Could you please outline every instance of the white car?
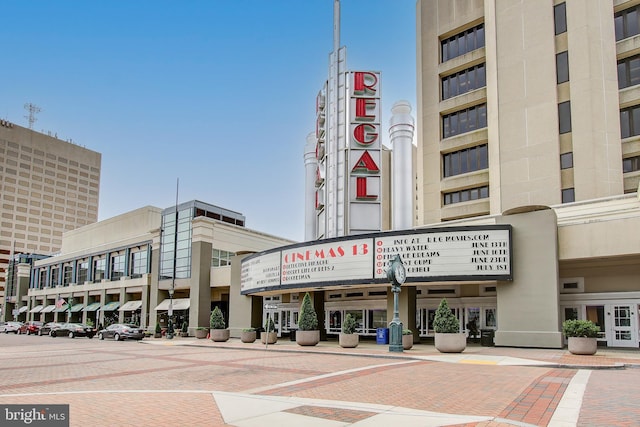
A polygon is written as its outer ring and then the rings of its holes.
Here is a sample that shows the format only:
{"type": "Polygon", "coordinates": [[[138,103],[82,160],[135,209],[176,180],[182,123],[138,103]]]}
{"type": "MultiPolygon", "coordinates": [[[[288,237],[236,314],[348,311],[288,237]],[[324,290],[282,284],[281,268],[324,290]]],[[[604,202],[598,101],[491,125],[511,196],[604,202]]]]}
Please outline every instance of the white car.
{"type": "Polygon", "coordinates": [[[18,334],[18,332],[23,323],[19,322],[15,322],[11,321],[4,323],[0,323],[0,332],[3,332],[7,334],[11,332],[15,333],[13,334],[18,334]]]}

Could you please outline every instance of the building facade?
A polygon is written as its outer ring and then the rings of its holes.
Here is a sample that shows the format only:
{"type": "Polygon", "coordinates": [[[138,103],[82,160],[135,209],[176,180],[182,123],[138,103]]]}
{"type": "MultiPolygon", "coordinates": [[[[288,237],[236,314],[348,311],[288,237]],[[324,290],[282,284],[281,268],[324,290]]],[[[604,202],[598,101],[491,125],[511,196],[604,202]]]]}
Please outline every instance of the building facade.
{"type": "Polygon", "coordinates": [[[54,254],[62,248],[62,233],[97,221],[101,166],[101,154],[78,145],[61,140],[54,136],[37,132],[3,120],[0,124],[0,303],[2,320],[11,320],[13,310],[17,309],[22,295],[15,293],[15,288],[6,289],[6,272],[11,254],[54,254]]]}
{"type": "Polygon", "coordinates": [[[18,320],[90,322],[97,326],[120,322],[134,323],[144,327],[167,326],[170,300],[174,322],[178,327],[187,322],[191,334],[198,327],[208,327],[211,310],[216,305],[221,307],[228,320],[229,306],[230,259],[238,252],[257,251],[292,242],[244,228],[244,215],[217,206],[197,201],[191,201],[163,210],[149,206],[65,233],[61,253],[35,262],[32,267],[20,263],[19,287],[28,288],[21,302],[25,308],[18,316],[18,320]]]}

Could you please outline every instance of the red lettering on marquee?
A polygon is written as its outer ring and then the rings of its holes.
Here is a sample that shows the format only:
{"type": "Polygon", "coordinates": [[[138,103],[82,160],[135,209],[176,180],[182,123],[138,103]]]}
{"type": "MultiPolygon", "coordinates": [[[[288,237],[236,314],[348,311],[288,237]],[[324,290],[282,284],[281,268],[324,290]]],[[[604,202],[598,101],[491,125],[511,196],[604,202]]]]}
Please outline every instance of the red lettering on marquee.
{"type": "Polygon", "coordinates": [[[354,94],[361,95],[375,95],[377,91],[377,87],[378,81],[377,77],[374,73],[368,72],[354,72],[354,94]]]}
{"type": "Polygon", "coordinates": [[[371,156],[366,150],[358,160],[351,172],[361,173],[365,173],[369,174],[374,173],[379,173],[380,170],[376,163],[371,156]]]}
{"type": "Polygon", "coordinates": [[[367,112],[371,110],[375,111],[377,100],[373,98],[355,98],[356,105],[356,109],[355,120],[360,120],[358,121],[366,120],[370,121],[376,118],[375,114],[370,116],[367,112]]]}
{"type": "Polygon", "coordinates": [[[367,189],[367,177],[356,177],[356,199],[377,199],[377,195],[368,194],[367,189]]]}
{"type": "Polygon", "coordinates": [[[360,124],[355,127],[353,131],[353,136],[356,141],[361,145],[369,145],[376,141],[378,137],[377,129],[376,125],[364,123],[366,124],[360,124]]]}

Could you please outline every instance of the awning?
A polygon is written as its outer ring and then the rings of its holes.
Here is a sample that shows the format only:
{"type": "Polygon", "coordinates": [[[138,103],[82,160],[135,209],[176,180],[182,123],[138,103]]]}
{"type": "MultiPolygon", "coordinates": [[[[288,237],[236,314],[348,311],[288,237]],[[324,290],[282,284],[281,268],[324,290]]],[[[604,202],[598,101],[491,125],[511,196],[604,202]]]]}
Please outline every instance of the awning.
{"type": "Polygon", "coordinates": [[[56,306],[54,305],[48,305],[39,312],[43,313],[47,313],[52,312],[56,309],[56,306]]]}
{"type": "MultiPolygon", "coordinates": [[[[190,298],[181,298],[172,300],[172,306],[173,310],[184,310],[189,309],[190,305],[190,298]]],[[[154,309],[157,311],[168,311],[169,307],[170,299],[165,299],[154,309]]]]}
{"type": "Polygon", "coordinates": [[[84,306],[84,304],[80,303],[79,304],[75,304],[71,307],[70,312],[74,313],[82,310],[84,306]]]}
{"type": "Polygon", "coordinates": [[[121,304],[117,301],[113,301],[115,302],[110,302],[105,305],[101,308],[101,311],[115,311],[118,307],[121,304]]]}
{"type": "Polygon", "coordinates": [[[25,305],[25,306],[20,307],[18,313],[23,313],[27,311],[28,307],[28,306],[25,305]]]}
{"type": "Polygon", "coordinates": [[[135,311],[141,308],[142,306],[142,301],[129,301],[117,310],[120,311],[135,311]]]}
{"type": "Polygon", "coordinates": [[[84,312],[91,312],[96,311],[100,308],[101,304],[100,302],[95,302],[90,304],[83,309],[84,312]]]}
{"type": "Polygon", "coordinates": [[[28,312],[33,313],[37,313],[41,312],[44,307],[43,305],[38,305],[34,307],[28,312]]]}
{"type": "Polygon", "coordinates": [[[68,308],[68,304],[64,304],[63,306],[55,309],[54,312],[59,313],[63,312],[67,312],[68,308]]]}

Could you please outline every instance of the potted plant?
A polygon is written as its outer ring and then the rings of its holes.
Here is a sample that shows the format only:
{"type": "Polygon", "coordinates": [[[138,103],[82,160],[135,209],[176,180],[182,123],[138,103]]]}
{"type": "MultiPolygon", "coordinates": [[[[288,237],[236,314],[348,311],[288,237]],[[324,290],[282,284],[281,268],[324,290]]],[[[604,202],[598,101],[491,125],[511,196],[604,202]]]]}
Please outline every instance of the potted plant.
{"type": "Polygon", "coordinates": [[[277,339],[277,334],[273,320],[270,316],[265,323],[265,331],[261,333],[261,340],[262,344],[272,344],[276,343],[277,339]]]}
{"type": "Polygon", "coordinates": [[[300,310],[300,315],[298,323],[298,330],[296,333],[296,341],[298,345],[305,346],[313,346],[317,345],[320,339],[320,332],[318,329],[318,321],[316,312],[311,302],[311,298],[308,292],[304,296],[300,310]]]}
{"type": "Polygon", "coordinates": [[[241,331],[241,336],[240,338],[243,343],[253,343],[256,339],[256,330],[253,328],[246,328],[241,331]]]}
{"type": "Polygon", "coordinates": [[[229,339],[230,335],[230,331],[226,327],[223,314],[219,307],[217,305],[212,312],[210,318],[210,336],[212,341],[217,342],[225,342],[229,339]]]}
{"type": "Polygon", "coordinates": [[[408,350],[412,348],[413,346],[413,334],[412,330],[408,329],[403,329],[402,334],[402,342],[403,348],[404,350],[408,350]]]}
{"type": "Polygon", "coordinates": [[[180,334],[181,337],[187,337],[189,336],[188,329],[188,324],[186,321],[182,323],[180,334]]]}
{"type": "Polygon", "coordinates": [[[162,336],[162,331],[159,321],[156,325],[154,334],[154,338],[161,338],[162,336]]]}
{"type": "Polygon", "coordinates": [[[355,333],[357,325],[355,318],[350,314],[348,313],[345,317],[344,321],[342,325],[342,331],[339,335],[339,345],[344,348],[354,348],[358,346],[359,342],[359,335],[355,333]]]}
{"type": "Polygon", "coordinates": [[[466,347],[466,338],[465,334],[460,332],[460,327],[458,319],[452,312],[448,305],[447,301],[443,297],[434,317],[433,324],[435,335],[435,346],[438,351],[445,353],[461,353],[466,347]]]}
{"type": "Polygon", "coordinates": [[[567,320],[562,323],[563,334],[568,340],[568,349],[572,354],[583,355],[592,355],[596,353],[597,349],[597,338],[601,328],[589,320],[567,320]]]}
{"type": "Polygon", "coordinates": [[[207,336],[209,332],[209,329],[205,327],[197,327],[195,333],[197,339],[205,339],[207,336]]]}

